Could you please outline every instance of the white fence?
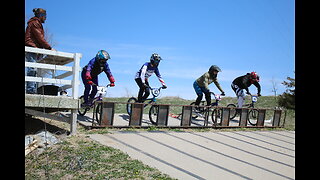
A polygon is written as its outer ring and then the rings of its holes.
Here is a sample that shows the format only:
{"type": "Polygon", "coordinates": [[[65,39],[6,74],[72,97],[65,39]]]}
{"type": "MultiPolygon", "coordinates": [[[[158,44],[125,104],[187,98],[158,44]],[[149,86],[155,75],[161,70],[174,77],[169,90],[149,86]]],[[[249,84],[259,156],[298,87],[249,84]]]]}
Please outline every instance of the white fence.
{"type": "Polygon", "coordinates": [[[37,53],[39,54],[46,55],[46,57],[40,60],[36,63],[30,62],[25,62],[25,67],[34,67],[32,68],[51,70],[52,72],[61,71],[67,71],[64,73],[56,76],[53,72],[51,78],[45,77],[41,77],[25,76],[25,81],[30,81],[44,84],[42,83],[60,84],[65,85],[60,87],[60,89],[67,89],[72,88],[72,97],[77,100],[78,96],[79,86],[80,80],[79,82],[80,68],[80,60],[83,54],[77,53],[69,53],[57,51],[29,47],[25,46],[25,52],[37,53]],[[72,75],[72,80],[63,79],[68,77],[72,75]],[[70,63],[73,62],[73,66],[66,66],[66,64],[70,63]]]}
{"type": "Polygon", "coordinates": [[[37,72],[41,70],[52,72],[51,77],[44,77],[42,73],[38,73],[37,77],[29,76],[25,75],[25,81],[34,82],[42,85],[47,83],[52,84],[62,85],[60,89],[64,90],[72,88],[72,97],[64,97],[54,98],[57,96],[47,96],[44,98],[46,102],[51,102],[49,103],[40,103],[39,98],[45,95],[33,95],[25,94],[25,113],[30,115],[39,116],[69,123],[70,125],[70,134],[76,134],[77,120],[78,95],[80,79],[80,60],[83,54],[77,53],[69,53],[36,48],[29,47],[25,47],[25,52],[36,53],[44,57],[36,62],[25,62],[25,67],[30,67],[37,68],[37,72]],[[34,108],[40,108],[38,107],[51,108],[58,108],[71,109],[71,114],[69,118],[66,118],[43,112],[38,111],[34,108]],[[57,71],[63,71],[58,76],[57,71]],[[71,80],[65,79],[71,76],[71,80]],[[69,67],[66,65],[70,63],[69,67]]]}

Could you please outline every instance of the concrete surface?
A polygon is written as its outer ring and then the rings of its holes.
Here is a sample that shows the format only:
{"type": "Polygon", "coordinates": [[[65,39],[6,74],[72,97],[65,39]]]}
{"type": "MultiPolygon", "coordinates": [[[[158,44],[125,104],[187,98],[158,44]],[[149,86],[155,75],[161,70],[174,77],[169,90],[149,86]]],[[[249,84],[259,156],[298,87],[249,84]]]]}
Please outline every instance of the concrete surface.
{"type": "Polygon", "coordinates": [[[169,131],[159,132],[130,132],[116,131],[111,134],[92,134],[90,137],[102,144],[119,149],[129,154],[132,158],[137,159],[148,165],[156,168],[172,177],[185,180],[190,179],[267,179],[295,179],[295,131],[239,131],[225,132],[221,131],[213,132],[173,132],[169,131]]]}

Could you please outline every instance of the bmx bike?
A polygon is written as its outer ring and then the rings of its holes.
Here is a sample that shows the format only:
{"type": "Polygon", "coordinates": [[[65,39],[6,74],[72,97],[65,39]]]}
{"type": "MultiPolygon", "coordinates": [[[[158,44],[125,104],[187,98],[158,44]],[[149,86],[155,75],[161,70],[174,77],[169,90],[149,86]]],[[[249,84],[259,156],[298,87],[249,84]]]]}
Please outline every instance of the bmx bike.
{"type": "Polygon", "coordinates": [[[95,115],[93,120],[98,122],[96,123],[100,124],[101,122],[101,118],[102,103],[95,103],[98,102],[102,102],[104,96],[106,95],[108,87],[110,87],[110,83],[106,86],[98,86],[96,84],[92,84],[93,86],[97,86],[97,91],[98,90],[96,97],[90,100],[89,105],[85,106],[84,103],[84,95],[82,95],[79,99],[78,111],[79,115],[84,116],[89,110],[93,108],[94,110],[94,115],[95,115]]]}
{"type": "MultiPolygon", "coordinates": [[[[251,97],[251,103],[245,104],[242,106],[246,108],[250,108],[250,110],[248,112],[248,122],[253,126],[255,126],[257,124],[258,110],[256,109],[254,109],[254,105],[257,101],[258,100],[258,96],[256,95],[250,95],[251,97]]],[[[240,116],[241,110],[242,109],[237,109],[237,105],[230,103],[232,104],[228,104],[227,107],[231,108],[230,111],[230,119],[234,119],[236,116],[240,116]]]]}
{"type": "MultiPolygon", "coordinates": [[[[218,122],[219,118],[221,121],[221,116],[222,114],[221,109],[215,108],[212,107],[216,107],[219,105],[219,101],[221,101],[222,95],[220,94],[214,94],[213,92],[209,92],[214,96],[215,99],[215,102],[211,103],[211,104],[209,107],[208,105],[209,109],[208,111],[206,107],[205,106],[205,101],[201,101],[199,105],[201,107],[192,108],[192,118],[196,119],[194,118],[200,117],[205,118],[207,114],[205,113],[210,113],[211,110],[212,112],[211,116],[213,124],[214,125],[218,124],[218,122]]],[[[195,105],[195,102],[193,102],[189,105],[195,105]]],[[[205,121],[205,125],[208,125],[208,121],[205,121]]]]}
{"type": "MultiPolygon", "coordinates": [[[[165,89],[162,87],[156,88],[152,88],[149,86],[148,88],[151,90],[152,98],[146,98],[148,99],[144,100],[148,102],[144,104],[144,108],[145,108],[149,105],[151,105],[149,112],[149,118],[150,122],[154,125],[157,125],[156,121],[159,109],[159,107],[160,106],[156,105],[156,99],[160,94],[161,89],[165,89]]],[[[136,103],[138,101],[137,98],[133,97],[132,97],[127,101],[128,103],[126,107],[127,112],[130,117],[131,114],[131,109],[132,103],[136,103]]]]}

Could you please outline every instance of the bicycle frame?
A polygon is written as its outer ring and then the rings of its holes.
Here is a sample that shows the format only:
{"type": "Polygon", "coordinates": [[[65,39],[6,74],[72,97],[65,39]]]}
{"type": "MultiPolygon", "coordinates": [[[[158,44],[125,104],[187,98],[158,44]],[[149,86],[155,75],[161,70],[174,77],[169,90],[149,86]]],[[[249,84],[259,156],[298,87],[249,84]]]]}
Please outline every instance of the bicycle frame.
{"type": "Polygon", "coordinates": [[[245,106],[247,106],[249,108],[254,108],[254,105],[256,101],[257,103],[258,96],[254,95],[250,95],[251,97],[251,103],[242,105],[245,106]]]}
{"type": "Polygon", "coordinates": [[[153,88],[149,87],[149,88],[151,91],[151,93],[153,97],[152,98],[148,98],[144,101],[149,101],[148,103],[144,105],[144,107],[148,106],[148,105],[156,102],[156,98],[160,95],[160,91],[162,88],[163,87],[157,88],[153,88]]]}

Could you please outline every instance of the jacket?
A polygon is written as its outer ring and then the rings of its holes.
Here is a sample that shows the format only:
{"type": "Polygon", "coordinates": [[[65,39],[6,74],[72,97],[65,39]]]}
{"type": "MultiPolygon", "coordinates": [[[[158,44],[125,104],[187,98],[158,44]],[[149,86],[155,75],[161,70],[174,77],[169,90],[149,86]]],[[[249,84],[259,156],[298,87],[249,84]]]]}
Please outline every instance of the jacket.
{"type": "Polygon", "coordinates": [[[214,82],[218,89],[222,92],[224,92],[221,87],[217,79],[217,75],[213,76],[208,73],[210,72],[207,72],[205,73],[196,80],[197,84],[201,87],[203,87],[207,90],[209,91],[209,87],[207,86],[213,82],[214,82]]]}
{"type": "Polygon", "coordinates": [[[144,81],[148,81],[148,79],[154,72],[163,86],[164,84],[165,86],[165,83],[160,74],[158,67],[152,67],[150,62],[146,62],[140,69],[136,74],[134,79],[141,78],[143,84],[144,83],[146,82],[144,81]]]}
{"type": "Polygon", "coordinates": [[[103,71],[105,72],[110,82],[115,82],[115,80],[110,70],[109,66],[107,62],[105,64],[101,64],[95,59],[97,58],[94,58],[89,61],[89,63],[82,69],[85,71],[89,71],[92,78],[97,76],[103,71]]]}
{"type": "Polygon", "coordinates": [[[45,40],[44,36],[44,32],[42,24],[39,18],[37,17],[32,17],[28,22],[28,23],[25,34],[25,46],[35,47],[38,48],[42,48],[51,50],[52,48],[46,40],[45,40]]]}
{"type": "Polygon", "coordinates": [[[249,91],[248,87],[249,87],[253,84],[257,87],[258,94],[260,94],[261,90],[261,87],[259,83],[255,81],[254,83],[251,82],[250,79],[250,73],[245,74],[247,75],[241,76],[236,78],[232,83],[236,85],[241,89],[245,89],[248,93],[249,91]]]}

